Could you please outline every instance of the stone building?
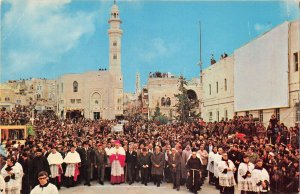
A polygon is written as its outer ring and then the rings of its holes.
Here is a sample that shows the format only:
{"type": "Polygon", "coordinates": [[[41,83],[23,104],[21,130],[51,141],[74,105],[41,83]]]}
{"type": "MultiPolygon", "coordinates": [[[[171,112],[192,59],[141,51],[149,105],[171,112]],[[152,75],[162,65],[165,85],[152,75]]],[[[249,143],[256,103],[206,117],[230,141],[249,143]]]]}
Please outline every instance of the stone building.
{"type": "Polygon", "coordinates": [[[234,56],[229,56],[224,58],[205,69],[202,74],[203,80],[203,97],[201,105],[201,114],[202,118],[206,121],[219,121],[223,119],[225,120],[234,116],[234,95],[233,74],[234,56]]]}
{"type": "MultiPolygon", "coordinates": [[[[144,93],[142,100],[148,99],[148,115],[150,119],[154,114],[157,105],[160,109],[160,113],[164,115],[171,119],[171,118],[175,118],[176,114],[176,109],[175,105],[177,104],[177,100],[175,94],[179,93],[178,86],[179,88],[179,78],[169,73],[163,73],[157,72],[151,75],[150,75],[148,80],[147,87],[143,89],[144,93]]],[[[186,86],[189,98],[196,100],[201,100],[201,88],[199,79],[194,79],[187,82],[187,86],[186,86]]],[[[195,107],[195,112],[198,113],[200,112],[200,107],[195,107]]]]}
{"type": "Polygon", "coordinates": [[[280,122],[284,123],[288,126],[293,126],[300,121],[300,79],[299,60],[300,44],[299,19],[291,22],[285,22],[272,29],[241,47],[235,50],[231,56],[224,58],[212,65],[203,71],[203,92],[202,115],[205,121],[218,121],[222,119],[231,118],[235,115],[242,116],[252,114],[255,119],[264,123],[265,127],[268,123],[271,115],[275,115],[280,122]]]}
{"type": "Polygon", "coordinates": [[[33,105],[37,111],[48,110],[56,110],[56,80],[52,80],[39,78],[31,78],[29,79],[15,80],[11,80],[5,83],[0,83],[0,106],[10,110],[16,105],[33,105]]]}
{"type": "Polygon", "coordinates": [[[108,22],[111,26],[108,30],[109,42],[109,70],[94,71],[78,74],[66,74],[57,79],[58,101],[58,115],[63,118],[77,117],[84,116],[85,118],[96,119],[114,119],[123,116],[123,78],[121,68],[121,39],[123,31],[120,27],[121,22],[118,7],[115,2],[111,9],[110,18],[108,22]]]}

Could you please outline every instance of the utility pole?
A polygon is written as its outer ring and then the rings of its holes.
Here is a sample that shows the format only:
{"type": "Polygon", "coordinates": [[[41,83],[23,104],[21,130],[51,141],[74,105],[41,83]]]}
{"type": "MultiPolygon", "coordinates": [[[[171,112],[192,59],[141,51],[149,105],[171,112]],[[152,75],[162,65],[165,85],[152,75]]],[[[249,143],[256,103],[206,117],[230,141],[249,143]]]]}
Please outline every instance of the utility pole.
{"type": "Polygon", "coordinates": [[[200,54],[199,52],[200,57],[199,55],[200,59],[199,63],[200,69],[200,82],[202,85],[202,80],[203,82],[202,77],[202,32],[201,25],[201,21],[199,21],[199,42],[200,54]]]}

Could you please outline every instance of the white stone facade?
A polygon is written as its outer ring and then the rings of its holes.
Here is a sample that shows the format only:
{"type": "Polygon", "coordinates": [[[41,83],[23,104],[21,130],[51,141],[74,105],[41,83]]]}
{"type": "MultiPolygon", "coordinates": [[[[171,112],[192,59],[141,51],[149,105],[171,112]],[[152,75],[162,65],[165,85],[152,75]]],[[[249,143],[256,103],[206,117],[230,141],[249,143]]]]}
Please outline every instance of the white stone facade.
{"type": "MultiPolygon", "coordinates": [[[[226,118],[226,109],[227,111],[227,118],[231,118],[236,114],[239,116],[243,116],[247,114],[252,114],[254,118],[256,118],[264,123],[265,127],[268,123],[271,115],[275,115],[279,118],[280,122],[284,123],[288,126],[294,126],[295,124],[300,122],[300,67],[299,63],[300,47],[300,35],[299,28],[300,30],[299,19],[289,23],[288,43],[288,47],[289,83],[289,107],[279,107],[271,109],[264,109],[235,112],[234,107],[234,78],[233,80],[234,72],[234,54],[212,65],[203,71],[203,93],[202,116],[205,121],[217,121],[226,118]],[[227,89],[225,92],[225,79],[227,79],[227,89]],[[216,92],[217,83],[218,81],[218,92],[216,92]],[[211,86],[211,93],[209,90],[211,86]]],[[[264,53],[261,53],[261,56],[256,57],[263,57],[264,53]]],[[[268,33],[267,33],[262,36],[268,36],[268,33]]],[[[259,88],[259,85],[255,86],[259,88]]]]}
{"type": "Polygon", "coordinates": [[[121,43],[122,31],[120,28],[121,21],[120,19],[118,6],[115,3],[112,7],[109,21],[110,27],[108,31],[109,39],[109,71],[93,71],[80,74],[67,74],[60,77],[57,82],[58,98],[58,115],[64,118],[69,117],[68,113],[76,112],[89,119],[114,119],[119,116],[123,116],[123,78],[121,68],[121,43]]]}
{"type": "Polygon", "coordinates": [[[219,121],[229,119],[234,116],[233,103],[234,91],[233,78],[233,74],[234,56],[229,56],[222,59],[216,63],[208,67],[207,69],[203,70],[202,77],[203,75],[203,98],[201,106],[201,115],[204,121],[219,121]]]}

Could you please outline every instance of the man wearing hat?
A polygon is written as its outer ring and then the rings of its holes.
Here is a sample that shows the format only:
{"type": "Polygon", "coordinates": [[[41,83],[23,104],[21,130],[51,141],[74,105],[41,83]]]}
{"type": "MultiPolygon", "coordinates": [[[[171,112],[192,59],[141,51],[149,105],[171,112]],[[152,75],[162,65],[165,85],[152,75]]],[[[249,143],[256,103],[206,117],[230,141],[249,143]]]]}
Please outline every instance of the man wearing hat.
{"type": "Polygon", "coordinates": [[[114,141],[115,147],[112,149],[110,157],[109,157],[111,165],[111,184],[119,184],[124,182],[125,180],[124,174],[124,170],[126,155],[124,148],[120,146],[120,142],[121,141],[118,140],[114,141]]]}
{"type": "Polygon", "coordinates": [[[275,154],[273,152],[269,152],[268,157],[265,162],[265,169],[269,172],[270,172],[272,168],[276,165],[277,165],[277,163],[275,159],[274,158],[275,154]]]}
{"type": "Polygon", "coordinates": [[[46,171],[49,175],[50,173],[50,169],[49,164],[46,157],[42,155],[42,149],[38,148],[36,151],[36,154],[32,161],[32,165],[33,169],[32,168],[33,178],[33,187],[34,187],[39,184],[38,181],[38,176],[39,172],[44,171],[46,171]]]}
{"type": "Polygon", "coordinates": [[[249,161],[249,158],[247,154],[244,154],[243,157],[243,162],[241,163],[240,164],[238,168],[238,190],[241,191],[241,194],[248,194],[252,193],[252,184],[251,180],[252,172],[255,166],[254,165],[254,164],[249,161]]]}
{"type": "Polygon", "coordinates": [[[97,150],[95,152],[95,167],[97,170],[97,172],[99,184],[103,185],[104,183],[105,168],[107,163],[107,155],[103,147],[102,143],[99,143],[98,146],[97,150]]]}
{"type": "Polygon", "coordinates": [[[56,151],[56,147],[54,146],[50,146],[52,147],[51,152],[47,158],[48,162],[50,166],[51,176],[50,181],[54,184],[55,184],[58,189],[60,189],[61,178],[62,178],[61,176],[63,173],[61,164],[63,163],[63,159],[61,154],[60,153],[56,151]]]}

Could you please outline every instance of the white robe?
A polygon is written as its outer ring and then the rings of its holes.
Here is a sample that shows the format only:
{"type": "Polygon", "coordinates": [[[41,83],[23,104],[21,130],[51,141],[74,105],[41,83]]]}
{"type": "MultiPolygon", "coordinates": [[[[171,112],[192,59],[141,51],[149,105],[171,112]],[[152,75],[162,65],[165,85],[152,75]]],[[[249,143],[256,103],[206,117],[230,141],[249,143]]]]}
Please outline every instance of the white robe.
{"type": "Polygon", "coordinates": [[[0,173],[0,190],[3,190],[1,191],[3,192],[0,191],[0,194],[4,194],[5,192],[5,188],[6,184],[2,175],[0,173]]]}
{"type": "Polygon", "coordinates": [[[214,164],[214,176],[218,178],[219,177],[219,173],[218,166],[219,163],[222,159],[222,155],[221,155],[217,153],[218,154],[215,154],[213,158],[214,164]]]}
{"type": "Polygon", "coordinates": [[[246,177],[246,179],[243,178],[243,176],[245,176],[248,170],[252,176],[252,172],[254,168],[255,167],[253,163],[250,162],[247,164],[243,162],[239,164],[237,176],[238,180],[238,190],[248,191],[252,191],[252,184],[251,177],[246,177]]]}
{"type": "Polygon", "coordinates": [[[63,163],[64,161],[61,154],[58,152],[54,153],[56,154],[50,153],[47,159],[50,166],[51,165],[59,165],[63,163]]]}
{"type": "MultiPolygon", "coordinates": [[[[114,160],[111,165],[111,175],[114,176],[119,176],[124,175],[124,168],[123,168],[118,160],[114,160]]],[[[115,147],[111,149],[111,155],[116,154],[126,156],[126,155],[125,151],[123,147],[119,147],[117,150],[115,147]]]]}
{"type": "Polygon", "coordinates": [[[210,152],[208,156],[208,161],[207,170],[212,173],[214,173],[214,163],[213,165],[214,158],[216,154],[214,152],[210,152]]]}
{"type": "Polygon", "coordinates": [[[49,164],[51,173],[51,177],[54,178],[60,175],[59,172],[59,168],[61,168],[60,166],[64,161],[61,154],[58,152],[54,153],[56,154],[50,153],[47,159],[49,164]]]}
{"type": "MultiPolygon", "coordinates": [[[[22,166],[20,168],[20,166],[15,164],[12,168],[12,171],[15,175],[15,179],[9,178],[11,179],[7,182],[6,182],[5,186],[6,190],[5,188],[7,194],[14,193],[20,193],[20,192],[22,185],[21,186],[22,179],[22,175],[23,171],[22,166]]],[[[1,173],[1,174],[3,177],[4,178],[9,175],[5,169],[7,168],[7,164],[2,168],[1,173]]]]}
{"type": "Polygon", "coordinates": [[[59,193],[55,185],[54,185],[50,183],[46,186],[48,187],[40,187],[40,185],[35,186],[33,190],[32,190],[30,194],[57,194],[59,193]]]}
{"type": "Polygon", "coordinates": [[[64,163],[68,164],[67,165],[65,175],[66,177],[70,177],[75,176],[76,164],[80,163],[81,162],[80,155],[75,151],[74,153],[70,152],[69,151],[64,159],[64,163]]]}
{"type": "Polygon", "coordinates": [[[259,187],[257,184],[258,183],[261,181],[267,181],[268,183],[270,182],[269,179],[269,175],[265,168],[261,169],[263,170],[255,169],[252,171],[252,178],[251,176],[253,192],[268,192],[268,191],[270,188],[269,186],[267,191],[265,188],[264,190],[261,184],[259,187]]]}
{"type": "Polygon", "coordinates": [[[235,166],[231,160],[228,160],[228,164],[227,166],[226,162],[221,160],[222,161],[218,162],[218,170],[219,182],[220,186],[227,187],[231,187],[235,185],[236,183],[235,184],[234,174],[234,170],[235,166]],[[226,170],[228,171],[225,173],[222,172],[226,169],[229,168],[232,170],[230,171],[226,170]]]}

